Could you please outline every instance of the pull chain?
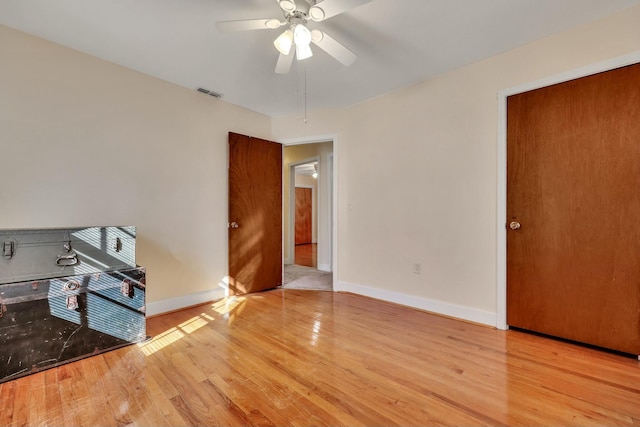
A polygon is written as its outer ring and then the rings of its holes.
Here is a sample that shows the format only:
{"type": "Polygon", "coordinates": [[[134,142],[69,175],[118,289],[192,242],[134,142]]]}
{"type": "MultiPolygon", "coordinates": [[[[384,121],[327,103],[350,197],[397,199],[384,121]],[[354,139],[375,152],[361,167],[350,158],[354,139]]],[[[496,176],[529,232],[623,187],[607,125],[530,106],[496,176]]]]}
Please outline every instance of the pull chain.
{"type": "Polygon", "coordinates": [[[297,102],[298,112],[299,118],[302,118],[304,123],[307,124],[307,76],[306,65],[305,65],[299,61],[297,63],[298,67],[297,82],[296,81],[297,97],[297,102]]]}
{"type": "Polygon", "coordinates": [[[304,66],[304,122],[306,125],[307,121],[307,79],[306,66],[304,66]]]}

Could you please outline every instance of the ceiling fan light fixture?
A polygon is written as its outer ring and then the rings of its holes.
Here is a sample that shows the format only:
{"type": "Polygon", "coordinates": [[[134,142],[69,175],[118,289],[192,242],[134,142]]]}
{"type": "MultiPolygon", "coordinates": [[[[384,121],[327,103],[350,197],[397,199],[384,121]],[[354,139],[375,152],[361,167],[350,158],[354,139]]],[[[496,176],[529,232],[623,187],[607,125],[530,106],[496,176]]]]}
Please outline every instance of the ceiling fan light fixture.
{"type": "Polygon", "coordinates": [[[313,5],[309,10],[308,14],[311,19],[317,22],[321,21],[325,18],[325,14],[324,10],[320,7],[316,5],[313,5]]]}
{"type": "Polygon", "coordinates": [[[303,24],[299,24],[294,27],[293,32],[293,40],[296,46],[296,57],[298,61],[303,60],[311,57],[313,54],[310,47],[311,40],[312,38],[311,33],[303,24]]]}
{"type": "Polygon", "coordinates": [[[296,59],[299,61],[309,58],[313,56],[313,52],[308,44],[306,45],[296,45],[296,59]]]}
{"type": "Polygon", "coordinates": [[[311,42],[312,36],[311,38],[311,33],[303,24],[299,24],[294,27],[293,33],[293,39],[295,43],[297,48],[299,48],[302,46],[308,46],[311,42]]]}
{"type": "Polygon", "coordinates": [[[279,0],[279,4],[282,9],[287,12],[291,12],[295,11],[296,7],[296,5],[294,1],[290,0],[279,0]]]}
{"type": "Polygon", "coordinates": [[[291,29],[287,29],[274,41],[274,45],[279,52],[284,55],[289,55],[293,43],[294,37],[293,33],[291,29]]]}

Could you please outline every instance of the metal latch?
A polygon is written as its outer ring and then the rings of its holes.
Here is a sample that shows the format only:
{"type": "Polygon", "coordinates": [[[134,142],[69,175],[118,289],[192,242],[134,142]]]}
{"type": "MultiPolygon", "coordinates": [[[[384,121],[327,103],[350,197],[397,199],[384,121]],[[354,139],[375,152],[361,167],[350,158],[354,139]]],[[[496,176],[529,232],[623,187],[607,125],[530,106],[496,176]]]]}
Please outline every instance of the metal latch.
{"type": "Polygon", "coordinates": [[[79,261],[77,257],[77,253],[73,249],[71,245],[70,235],[67,230],[65,233],[65,242],[63,248],[67,254],[66,255],[62,254],[58,254],[56,261],[56,265],[64,267],[67,266],[71,266],[75,265],[79,263],[79,261]]]}
{"type": "Polygon", "coordinates": [[[79,261],[77,257],[77,253],[74,251],[67,255],[64,255],[60,254],[56,259],[56,265],[59,266],[65,267],[66,266],[72,266],[78,264],[79,261]]]}
{"type": "Polygon", "coordinates": [[[15,252],[15,242],[11,241],[5,241],[3,244],[3,256],[7,259],[11,259],[13,256],[15,252]]]}
{"type": "Polygon", "coordinates": [[[121,284],[121,291],[122,295],[129,298],[133,298],[134,296],[134,287],[130,280],[126,279],[124,279],[121,284]]]}
{"type": "Polygon", "coordinates": [[[114,249],[116,252],[120,252],[122,249],[122,241],[120,237],[116,237],[114,248],[114,249]]]}
{"type": "Polygon", "coordinates": [[[66,308],[69,310],[77,310],[79,307],[77,295],[70,295],[66,297],[66,308]]]}

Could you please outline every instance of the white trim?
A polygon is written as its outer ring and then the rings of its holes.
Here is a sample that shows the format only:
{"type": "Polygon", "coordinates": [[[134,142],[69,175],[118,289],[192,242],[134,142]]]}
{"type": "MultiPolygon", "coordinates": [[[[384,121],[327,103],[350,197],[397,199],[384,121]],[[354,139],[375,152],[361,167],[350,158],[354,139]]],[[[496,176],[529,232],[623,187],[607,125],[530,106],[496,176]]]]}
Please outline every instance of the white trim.
{"type": "Polygon", "coordinates": [[[338,281],[338,232],[339,217],[338,216],[338,184],[339,180],[338,167],[338,137],[336,134],[331,141],[333,141],[332,160],[332,220],[332,228],[331,232],[332,238],[332,250],[331,263],[332,261],[331,269],[333,272],[333,279],[332,284],[334,288],[338,281]]]}
{"type": "Polygon", "coordinates": [[[292,258],[284,258],[283,263],[285,265],[289,265],[293,264],[293,262],[292,258]]]}
{"type": "MultiPolygon", "coordinates": [[[[332,239],[332,243],[330,247],[331,250],[329,258],[330,261],[333,262],[333,251],[334,233],[333,235],[334,227],[334,218],[336,218],[333,208],[334,204],[333,193],[334,195],[334,154],[333,156],[334,150],[327,156],[327,170],[329,173],[328,179],[329,177],[329,197],[327,211],[329,221],[328,222],[329,232],[332,239]]],[[[326,270],[322,271],[332,271],[332,266],[333,265],[329,264],[326,270]]]]}
{"type": "Polygon", "coordinates": [[[335,143],[337,136],[336,134],[328,134],[324,135],[292,138],[280,140],[274,140],[284,145],[293,145],[306,144],[327,142],[332,141],[335,143]]]}
{"type": "Polygon", "coordinates": [[[497,176],[497,237],[496,244],[497,248],[496,259],[497,264],[496,305],[496,328],[504,330],[508,329],[506,318],[506,248],[506,206],[507,202],[506,195],[507,188],[506,181],[506,103],[507,95],[500,92],[498,95],[498,130],[497,165],[498,165],[497,176]]]}
{"type": "MultiPolygon", "coordinates": [[[[316,239],[318,236],[318,232],[317,221],[319,221],[319,212],[316,205],[315,198],[317,198],[316,191],[313,187],[302,185],[296,185],[296,180],[295,167],[306,164],[315,162],[320,163],[320,156],[316,156],[289,164],[289,207],[288,230],[288,241],[284,243],[287,247],[292,263],[295,263],[295,187],[308,188],[312,188],[312,227],[313,225],[313,219],[315,216],[316,232],[316,239]]],[[[317,241],[313,242],[313,232],[312,234],[312,243],[317,243],[317,241]]]]}
{"type": "Polygon", "coordinates": [[[321,271],[327,272],[331,272],[331,266],[328,264],[318,264],[318,265],[317,269],[321,271]]]}
{"type": "Polygon", "coordinates": [[[498,133],[497,162],[498,166],[497,177],[497,264],[496,303],[497,310],[496,327],[500,329],[508,329],[506,315],[507,311],[506,294],[506,230],[507,188],[506,175],[507,161],[506,157],[507,143],[507,117],[506,105],[508,96],[544,87],[634,64],[640,62],[640,50],[636,52],[579,68],[507,89],[498,91],[498,133]]]}
{"type": "Polygon", "coordinates": [[[431,312],[486,325],[491,326],[495,326],[496,322],[496,314],[494,313],[472,308],[409,295],[371,287],[340,281],[334,287],[334,291],[349,292],[381,300],[395,303],[431,312]]]}
{"type": "Polygon", "coordinates": [[[294,145],[298,144],[326,142],[331,141],[333,145],[333,151],[332,149],[333,159],[332,182],[332,201],[333,229],[331,230],[332,236],[332,261],[333,281],[334,289],[337,282],[338,284],[338,246],[338,228],[339,224],[338,211],[338,187],[339,177],[338,168],[339,160],[338,151],[339,139],[337,134],[326,134],[326,135],[303,137],[277,140],[274,140],[284,145],[294,145]]]}
{"type": "Polygon", "coordinates": [[[146,306],[146,315],[149,316],[156,315],[189,307],[221,299],[225,297],[226,289],[222,287],[214,289],[192,294],[185,295],[177,297],[149,303],[146,306]]]}

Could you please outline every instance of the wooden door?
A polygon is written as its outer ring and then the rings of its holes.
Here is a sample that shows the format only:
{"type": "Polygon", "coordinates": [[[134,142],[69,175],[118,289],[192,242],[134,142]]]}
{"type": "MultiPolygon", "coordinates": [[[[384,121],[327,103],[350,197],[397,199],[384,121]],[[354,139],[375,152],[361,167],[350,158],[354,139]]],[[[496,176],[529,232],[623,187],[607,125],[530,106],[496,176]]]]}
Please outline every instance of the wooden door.
{"type": "Polygon", "coordinates": [[[312,243],[312,188],[307,188],[295,187],[295,243],[296,245],[312,243]]]}
{"type": "Polygon", "coordinates": [[[277,143],[229,132],[229,256],[229,284],[230,294],[243,294],[273,288],[282,284],[282,146],[277,143]]]}
{"type": "Polygon", "coordinates": [[[639,64],[508,97],[507,166],[507,221],[521,224],[520,228],[507,231],[507,324],[513,326],[634,354],[640,354],[640,213],[640,64],[639,64]]]}

